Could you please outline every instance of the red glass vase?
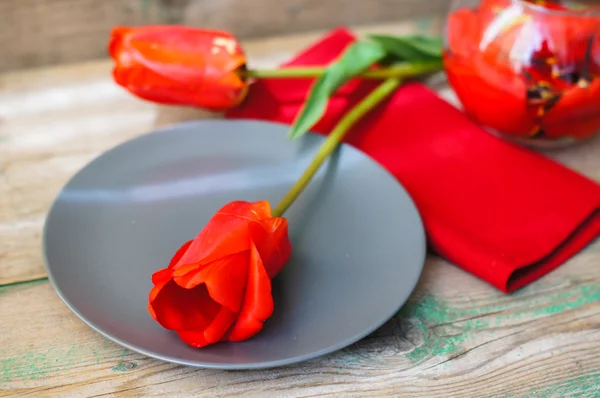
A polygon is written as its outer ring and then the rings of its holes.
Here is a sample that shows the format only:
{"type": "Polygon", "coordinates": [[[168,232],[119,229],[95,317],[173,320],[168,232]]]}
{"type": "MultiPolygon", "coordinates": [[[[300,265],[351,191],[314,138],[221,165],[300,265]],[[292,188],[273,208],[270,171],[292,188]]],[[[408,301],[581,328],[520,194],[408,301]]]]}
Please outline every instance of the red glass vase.
{"type": "Polygon", "coordinates": [[[496,134],[533,146],[557,146],[581,141],[600,132],[600,1],[585,1],[575,2],[530,0],[454,0],[445,25],[444,67],[449,82],[467,115],[496,134]]]}

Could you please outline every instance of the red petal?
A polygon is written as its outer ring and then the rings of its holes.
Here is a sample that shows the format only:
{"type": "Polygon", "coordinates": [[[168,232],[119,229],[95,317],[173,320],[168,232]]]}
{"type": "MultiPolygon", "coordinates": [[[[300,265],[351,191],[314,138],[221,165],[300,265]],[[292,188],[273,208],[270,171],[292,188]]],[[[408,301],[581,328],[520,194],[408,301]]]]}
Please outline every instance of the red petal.
{"type": "Polygon", "coordinates": [[[155,311],[152,307],[152,302],[167,283],[171,280],[173,272],[171,268],[179,259],[187,249],[192,241],[188,241],[178,250],[172,259],[168,267],[157,271],[152,275],[152,282],[154,286],[151,290],[149,296],[149,303],[148,309],[152,317],[157,321],[157,316],[155,311]]]}
{"type": "Polygon", "coordinates": [[[204,336],[204,329],[198,330],[186,330],[177,332],[181,340],[190,345],[197,348],[201,348],[209,344],[204,336]]]}
{"type": "Polygon", "coordinates": [[[108,51],[110,55],[113,59],[117,59],[118,55],[121,50],[123,43],[127,35],[133,30],[128,27],[114,27],[111,31],[108,47],[108,51]]]}
{"type": "Polygon", "coordinates": [[[192,288],[202,283],[206,285],[210,296],[214,301],[230,309],[232,312],[237,313],[243,300],[248,270],[249,252],[243,252],[227,256],[221,259],[216,260],[197,271],[188,273],[181,276],[175,276],[174,280],[179,285],[185,288],[192,288]]]}
{"type": "Polygon", "coordinates": [[[210,344],[218,342],[225,334],[236,320],[236,314],[232,312],[228,309],[223,306],[220,311],[217,315],[214,320],[204,332],[205,340],[210,344]]]}
{"type": "Polygon", "coordinates": [[[148,69],[144,66],[133,62],[126,64],[120,61],[113,71],[113,77],[116,82],[140,98],[157,103],[177,105],[187,105],[216,110],[229,108],[237,105],[244,99],[247,89],[246,84],[225,84],[219,81],[211,82],[201,82],[201,84],[184,84],[176,81],[172,78],[148,69]]]}
{"type": "Polygon", "coordinates": [[[249,225],[253,241],[258,251],[269,278],[272,279],[281,271],[290,258],[292,247],[288,235],[288,224],[285,218],[278,217],[260,221],[249,225]]]}
{"type": "Polygon", "coordinates": [[[163,285],[167,283],[171,277],[173,271],[168,268],[166,268],[156,271],[152,276],[152,283],[155,285],[163,284],[163,285]]]}
{"type": "Polygon", "coordinates": [[[164,327],[171,330],[176,330],[199,329],[207,327],[215,317],[220,309],[220,305],[210,298],[206,286],[202,285],[198,286],[193,289],[185,289],[177,285],[174,281],[170,281],[151,298],[149,306],[157,321],[164,327]]]}
{"type": "Polygon", "coordinates": [[[114,81],[140,98],[158,103],[178,105],[192,105],[197,103],[197,93],[190,90],[189,86],[184,86],[179,84],[175,84],[172,79],[158,74],[140,64],[132,63],[125,65],[122,61],[117,63],[117,65],[113,71],[114,81]]]}
{"type": "Polygon", "coordinates": [[[222,305],[228,308],[235,313],[239,311],[243,299],[248,272],[249,253],[245,252],[230,256],[225,259],[219,260],[215,265],[211,265],[212,270],[205,282],[209,293],[212,299],[222,305]]]}
{"type": "Polygon", "coordinates": [[[179,261],[190,246],[192,242],[192,240],[190,240],[182,245],[177,251],[172,258],[168,266],[169,269],[173,268],[179,261]]]}
{"type": "Polygon", "coordinates": [[[225,32],[206,30],[181,26],[155,26],[157,27],[141,28],[132,33],[129,45],[136,61],[152,71],[184,86],[191,92],[199,93],[204,97],[216,97],[232,92],[239,94],[239,91],[247,85],[235,72],[247,62],[240,45],[233,35],[225,32]]]}
{"type": "Polygon", "coordinates": [[[221,308],[221,309],[211,324],[206,329],[190,330],[178,331],[179,336],[184,342],[197,348],[201,348],[207,345],[220,341],[223,336],[234,322],[236,317],[237,316],[226,308],[221,308]]]}
{"type": "Polygon", "coordinates": [[[236,38],[227,32],[201,29],[184,26],[165,25],[137,28],[131,35],[131,45],[137,54],[138,61],[159,73],[187,84],[193,84],[198,81],[217,80],[221,77],[229,74],[246,63],[245,57],[242,49],[236,38]]]}
{"type": "Polygon", "coordinates": [[[221,208],[218,213],[227,214],[249,219],[249,220],[256,221],[267,219],[272,217],[270,202],[262,200],[264,201],[251,202],[239,201],[231,202],[221,208]]]}
{"type": "Polygon", "coordinates": [[[227,337],[231,341],[242,341],[251,337],[261,330],[263,326],[263,322],[271,316],[273,311],[274,306],[271,292],[271,284],[261,260],[257,248],[252,244],[250,259],[250,266],[248,274],[248,280],[243,304],[237,319],[227,337]]]}
{"type": "MultiPolygon", "coordinates": [[[[167,283],[171,281],[172,273],[170,269],[166,268],[155,272],[152,276],[152,282],[154,285],[149,294],[149,303],[151,304],[152,302],[167,283]]],[[[157,321],[157,317],[155,312],[149,304],[149,310],[153,318],[157,321]]]]}
{"type": "Polygon", "coordinates": [[[228,204],[221,208],[209,221],[204,228],[194,240],[189,249],[175,267],[175,269],[190,264],[206,264],[234,253],[249,250],[251,241],[248,224],[253,221],[257,221],[271,216],[268,202],[264,201],[252,203],[237,201],[228,204]]]}
{"type": "Polygon", "coordinates": [[[156,313],[153,308],[151,304],[148,304],[148,310],[153,319],[158,322],[158,319],[156,313]]]}

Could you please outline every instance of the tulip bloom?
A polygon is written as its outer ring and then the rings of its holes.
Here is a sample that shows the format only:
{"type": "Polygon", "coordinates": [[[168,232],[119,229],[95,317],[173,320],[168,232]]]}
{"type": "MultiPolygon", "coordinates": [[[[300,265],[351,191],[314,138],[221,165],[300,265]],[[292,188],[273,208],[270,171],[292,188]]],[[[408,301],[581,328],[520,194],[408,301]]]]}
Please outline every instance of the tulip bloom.
{"type": "Polygon", "coordinates": [[[598,109],[600,98],[600,43],[600,18],[589,14],[579,15],[561,3],[542,1],[532,1],[537,7],[509,0],[482,0],[476,9],[458,9],[448,17],[448,45],[443,59],[448,79],[462,103],[466,113],[478,122],[504,134],[522,137],[543,136],[549,138],[573,137],[584,138],[600,131],[600,113],[598,109]]]}
{"type": "Polygon", "coordinates": [[[183,341],[195,347],[201,347],[221,341],[241,341],[250,338],[262,329],[264,321],[270,317],[273,311],[273,303],[270,280],[280,272],[291,256],[291,246],[289,241],[287,219],[280,217],[272,217],[269,202],[263,201],[252,203],[237,201],[223,206],[212,218],[196,238],[186,243],[177,251],[167,268],[158,271],[151,276],[154,286],[149,295],[149,311],[153,318],[165,328],[176,331],[183,341]]]}
{"type": "Polygon", "coordinates": [[[287,219],[281,217],[306,187],[324,162],[335,150],[349,131],[361,118],[395,91],[401,85],[401,79],[393,77],[387,79],[344,115],[336,126],[323,142],[307,168],[272,211],[269,202],[263,201],[252,203],[237,201],[227,204],[216,213],[195,239],[184,244],[175,254],[167,268],[155,272],[151,278],[154,286],[149,295],[148,309],[152,317],[165,328],[176,331],[183,341],[194,347],[202,347],[221,341],[242,341],[250,338],[262,329],[264,321],[270,317],[274,309],[270,282],[283,268],[291,256],[291,246],[288,235],[287,219]]]}
{"type": "Polygon", "coordinates": [[[236,106],[242,102],[246,95],[248,87],[242,73],[246,64],[246,59],[242,49],[235,37],[226,32],[207,30],[182,26],[148,26],[144,27],[117,27],[112,30],[109,45],[109,52],[115,64],[113,71],[114,80],[133,94],[143,99],[163,104],[195,106],[213,110],[221,110],[236,106]]]}

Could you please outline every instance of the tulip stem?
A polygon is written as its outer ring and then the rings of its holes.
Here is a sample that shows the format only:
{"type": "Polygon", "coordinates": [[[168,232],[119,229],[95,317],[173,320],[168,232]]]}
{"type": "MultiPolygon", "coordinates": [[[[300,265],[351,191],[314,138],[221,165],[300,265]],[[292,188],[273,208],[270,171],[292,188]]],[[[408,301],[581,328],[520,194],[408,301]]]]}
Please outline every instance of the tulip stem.
{"type": "Polygon", "coordinates": [[[305,188],[323,163],[337,147],[343,139],[348,131],[367,113],[375,107],[391,94],[401,83],[401,79],[394,77],[386,80],[376,88],[360,102],[347,112],[324,141],[309,165],[301,176],[291,188],[275,208],[273,212],[273,217],[278,217],[283,215],[284,213],[305,188]]]}
{"type": "MultiPolygon", "coordinates": [[[[377,79],[381,80],[389,78],[406,78],[439,71],[442,67],[441,62],[426,62],[422,63],[404,63],[384,68],[366,71],[357,76],[366,79],[377,79]]],[[[242,74],[247,78],[317,78],[322,76],[327,69],[323,67],[291,67],[285,68],[269,70],[247,70],[242,74]]]]}

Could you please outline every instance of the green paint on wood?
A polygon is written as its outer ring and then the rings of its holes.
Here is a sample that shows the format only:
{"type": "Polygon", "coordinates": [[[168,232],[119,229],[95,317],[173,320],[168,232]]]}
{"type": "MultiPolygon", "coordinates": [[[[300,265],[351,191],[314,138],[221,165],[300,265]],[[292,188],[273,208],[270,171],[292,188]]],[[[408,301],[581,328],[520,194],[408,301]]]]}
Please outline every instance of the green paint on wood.
{"type": "Polygon", "coordinates": [[[552,299],[550,305],[544,306],[534,311],[535,316],[555,314],[568,310],[574,309],[590,303],[600,301],[600,285],[589,285],[580,287],[577,289],[567,291],[556,294],[552,299]]]}
{"type": "Polygon", "coordinates": [[[595,397],[600,395],[600,374],[593,374],[565,381],[559,383],[555,383],[539,388],[537,388],[525,394],[525,397],[530,398],[545,398],[565,396],[578,396],[595,397]]]}
{"type": "Polygon", "coordinates": [[[138,366],[136,362],[127,361],[129,362],[120,362],[119,364],[112,368],[113,373],[114,372],[125,372],[134,369],[138,366]]]}
{"type": "Polygon", "coordinates": [[[431,295],[427,295],[417,302],[410,302],[402,308],[399,314],[401,316],[416,319],[415,325],[420,331],[423,338],[422,344],[417,347],[406,355],[413,363],[418,362],[430,356],[445,355],[449,354],[459,346],[464,340],[466,336],[461,335],[449,336],[441,336],[434,327],[437,325],[453,322],[455,314],[448,306],[431,295]]]}
{"type": "Polygon", "coordinates": [[[554,294],[535,294],[535,286],[531,286],[514,295],[504,295],[498,294],[497,304],[468,310],[455,308],[450,304],[442,301],[431,295],[426,295],[419,300],[407,303],[397,316],[413,319],[413,324],[420,330],[423,340],[420,346],[405,355],[414,363],[419,362],[429,357],[436,356],[450,357],[463,351],[463,344],[467,342],[476,331],[489,328],[522,319],[526,320],[550,316],[565,311],[575,309],[594,302],[600,301],[600,285],[587,285],[574,287],[554,294]],[[533,297],[527,300],[521,299],[529,295],[533,297]]]}
{"type": "Polygon", "coordinates": [[[0,288],[6,289],[11,287],[29,285],[35,284],[40,282],[44,282],[48,281],[48,277],[42,277],[38,278],[29,280],[10,283],[0,285],[0,288]]]}
{"type": "Polygon", "coordinates": [[[17,282],[0,285],[0,296],[9,292],[13,289],[20,286],[22,287],[25,286],[35,285],[41,283],[47,282],[49,278],[45,277],[27,281],[25,281],[17,282]]]}
{"type": "Polygon", "coordinates": [[[33,352],[11,357],[9,352],[1,352],[0,357],[4,358],[0,360],[0,382],[6,382],[21,379],[38,379],[43,378],[54,369],[63,366],[69,366],[75,364],[74,352],[72,347],[66,352],[52,348],[44,352],[33,352]]]}
{"type": "MultiPolygon", "coordinates": [[[[131,354],[128,350],[120,348],[104,338],[101,342],[94,342],[85,344],[73,345],[68,348],[51,348],[47,350],[32,351],[25,354],[15,355],[14,350],[8,347],[0,347],[0,384],[16,380],[26,380],[41,379],[61,370],[65,371],[81,363],[93,360],[97,363],[112,359],[119,360],[120,364],[115,367],[124,366],[127,370],[135,368],[137,364],[125,361],[126,357],[131,354]]],[[[7,284],[0,286],[0,295],[12,293],[37,284],[48,283],[48,278],[44,277],[34,280],[7,284]]]]}
{"type": "Polygon", "coordinates": [[[14,350],[7,347],[0,347],[0,383],[21,380],[42,379],[54,373],[72,368],[81,363],[89,362],[95,359],[97,363],[103,361],[118,360],[122,363],[126,363],[130,365],[123,365],[131,369],[138,366],[132,362],[122,361],[129,352],[121,349],[107,341],[73,345],[69,348],[63,347],[50,348],[44,351],[34,351],[19,355],[14,355],[14,350]]]}

